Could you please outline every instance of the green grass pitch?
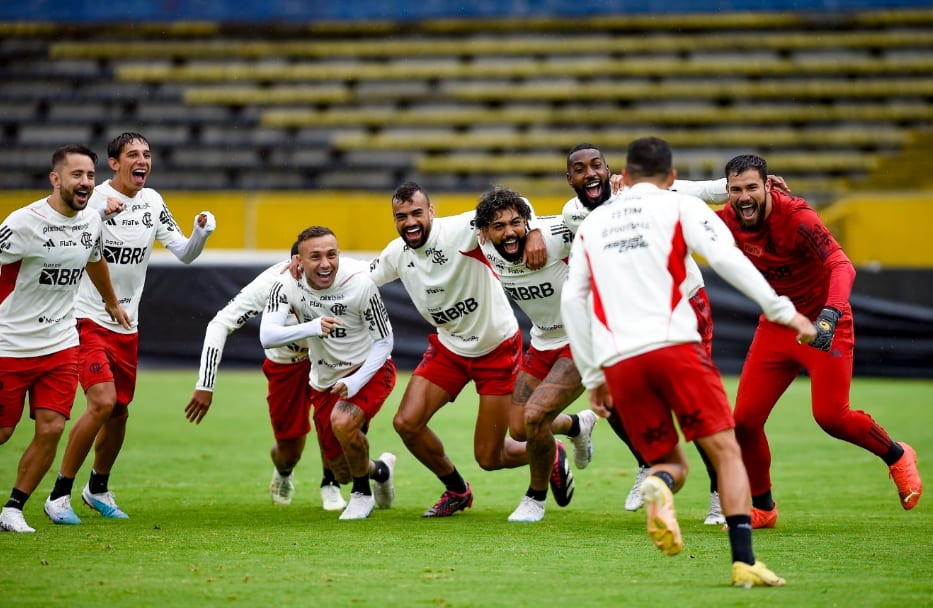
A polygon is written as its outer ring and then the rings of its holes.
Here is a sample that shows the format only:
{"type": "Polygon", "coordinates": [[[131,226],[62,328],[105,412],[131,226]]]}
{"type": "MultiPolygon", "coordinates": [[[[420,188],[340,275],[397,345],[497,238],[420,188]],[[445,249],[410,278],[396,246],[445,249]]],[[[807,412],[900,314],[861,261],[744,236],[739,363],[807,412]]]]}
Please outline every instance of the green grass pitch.
{"type": "MultiPolygon", "coordinates": [[[[269,497],[271,431],[266,411],[264,381],[260,370],[222,370],[212,410],[199,427],[186,422],[183,414],[197,371],[142,370],[123,453],[111,478],[111,487],[130,520],[105,521],[80,503],[79,493],[88,478],[90,458],[75,483],[74,507],[85,522],[80,526],[53,526],[41,512],[65,447],[63,438],[55,464],[25,508],[27,521],[38,530],[34,535],[0,534],[0,606],[423,606],[427,607],[554,606],[928,606],[933,596],[933,498],[925,497],[914,511],[903,512],[883,464],[870,454],[824,435],[809,415],[809,381],[798,379],[778,405],[767,426],[774,455],[774,490],[781,514],[777,528],[754,533],[756,555],[788,580],[786,588],[745,590],[728,587],[730,561],[726,533],[701,524],[708,500],[707,482],[695,450],[688,448],[693,472],[676,501],[685,541],[685,552],[673,558],[663,557],[648,541],[642,512],[630,513],[621,508],[636,471],[632,457],[604,422],[596,427],[594,463],[576,473],[576,496],[565,510],[550,501],[544,523],[512,524],[505,520],[528,486],[527,469],[482,472],[471,458],[476,401],[471,387],[438,414],[433,425],[476,494],[473,509],[444,520],[424,520],[419,515],[436,500],[443,488],[406,450],[390,424],[407,379],[405,373],[369,432],[373,455],[387,450],[397,453],[395,506],[363,521],[344,522],[319,507],[320,460],[313,437],[296,472],[296,495],[291,506],[273,506],[269,497]]],[[[933,452],[933,381],[856,379],[852,392],[853,407],[867,410],[896,437],[915,446],[929,486],[933,452]]],[[[13,483],[18,460],[34,429],[25,418],[8,444],[0,447],[0,491],[5,498],[13,483]]],[[[734,396],[735,378],[726,378],[727,390],[734,396]]],[[[583,397],[567,411],[577,411],[586,405],[583,397]]],[[[79,397],[74,415],[84,410],[83,397],[79,397]]]]}

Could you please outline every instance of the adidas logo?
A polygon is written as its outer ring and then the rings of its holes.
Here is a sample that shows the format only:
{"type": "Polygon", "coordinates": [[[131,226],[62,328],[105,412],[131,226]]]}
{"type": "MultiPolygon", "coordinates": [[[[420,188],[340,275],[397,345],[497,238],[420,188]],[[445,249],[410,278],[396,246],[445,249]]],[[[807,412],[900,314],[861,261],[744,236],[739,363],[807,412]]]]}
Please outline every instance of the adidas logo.
{"type": "Polygon", "coordinates": [[[50,238],[45,242],[43,244],[44,247],[49,250],[55,247],[55,243],[54,243],[53,239],[50,238]]]}

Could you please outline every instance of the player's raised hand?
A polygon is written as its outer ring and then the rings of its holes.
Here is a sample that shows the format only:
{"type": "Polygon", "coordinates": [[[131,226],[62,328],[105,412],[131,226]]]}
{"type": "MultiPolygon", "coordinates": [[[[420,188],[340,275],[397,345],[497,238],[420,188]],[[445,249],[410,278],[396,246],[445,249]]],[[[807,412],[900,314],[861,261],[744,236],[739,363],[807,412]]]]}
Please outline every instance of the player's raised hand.
{"type": "Polygon", "coordinates": [[[196,228],[199,228],[210,234],[216,229],[216,220],[212,213],[208,211],[203,211],[196,216],[194,224],[196,228]]]}
{"type": "Polygon", "coordinates": [[[788,194],[790,193],[790,189],[783,177],[776,175],[767,175],[770,180],[771,187],[772,187],[783,193],[788,194]]]}
{"type": "Polygon", "coordinates": [[[610,177],[611,194],[614,195],[621,191],[624,187],[624,182],[622,174],[612,174],[610,177]]]}

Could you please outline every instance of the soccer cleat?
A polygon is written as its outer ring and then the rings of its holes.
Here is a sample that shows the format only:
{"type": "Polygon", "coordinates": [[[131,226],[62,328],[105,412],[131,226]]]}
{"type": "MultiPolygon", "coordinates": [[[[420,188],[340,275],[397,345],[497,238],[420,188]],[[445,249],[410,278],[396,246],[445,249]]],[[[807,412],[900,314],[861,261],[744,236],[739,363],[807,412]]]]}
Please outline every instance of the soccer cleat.
{"type": "Polygon", "coordinates": [[[473,498],[473,494],[469,484],[467,484],[467,490],[463,493],[457,493],[447,490],[443,493],[441,497],[430,509],[423,513],[423,517],[448,517],[459,511],[472,507],[473,498]]]}
{"type": "Polygon", "coordinates": [[[331,484],[321,485],[320,492],[324,511],[341,511],[347,506],[347,502],[342,496],[339,485],[331,484]]]}
{"type": "Polygon", "coordinates": [[[592,439],[592,432],[598,420],[598,418],[592,410],[587,409],[582,411],[577,415],[580,429],[579,434],[575,437],[570,438],[573,448],[574,464],[577,469],[583,469],[587,467],[591,461],[593,452],[592,439]]]}
{"type": "Polygon", "coordinates": [[[903,456],[894,464],[889,467],[889,475],[893,480],[897,488],[903,510],[910,510],[918,504],[923,491],[922,482],[917,466],[917,458],[914,449],[906,443],[898,442],[904,451],[903,456]]]}
{"type": "Polygon", "coordinates": [[[82,499],[84,503],[92,509],[98,511],[104,518],[121,519],[127,519],[130,517],[115,503],[113,494],[110,490],[99,494],[91,494],[88,484],[82,490],[82,499]]]}
{"type": "Polygon", "coordinates": [[[752,529],[770,528],[774,528],[778,517],[778,513],[776,503],[772,510],[765,510],[752,507],[750,515],[751,515],[752,529]]]}
{"type": "Polygon", "coordinates": [[[625,501],[625,509],[634,512],[640,509],[643,505],[641,490],[641,486],[648,475],[649,467],[639,467],[639,469],[632,487],[625,501]]]}
{"type": "Polygon", "coordinates": [[[642,498],[647,512],[647,528],[649,536],[657,548],[667,555],[672,556],[681,552],[683,544],[680,530],[673,504],[673,495],[670,489],[659,477],[648,475],[642,484],[641,489],[642,498]]]}
{"type": "Polygon", "coordinates": [[[554,499],[558,506],[563,507],[567,506],[571,502],[574,492],[574,483],[573,476],[567,461],[566,449],[563,443],[559,440],[555,440],[555,457],[549,482],[554,499]]]}
{"type": "Polygon", "coordinates": [[[394,468],[396,460],[396,456],[388,452],[383,452],[378,459],[385,463],[389,470],[389,476],[385,482],[373,482],[373,495],[375,500],[375,504],[381,509],[386,509],[390,508],[394,500],[395,494],[393,482],[394,480],[394,468]]]}
{"type": "Polygon", "coordinates": [[[55,524],[72,525],[77,525],[82,523],[80,519],[72,508],[70,501],[70,495],[65,495],[55,499],[47,498],[44,505],[44,510],[49,519],[55,524]]]}
{"type": "Polygon", "coordinates": [[[734,562],[732,566],[732,586],[749,588],[756,586],[785,586],[785,580],[779,577],[773,572],[762,562],[756,561],[753,566],[743,562],[734,562]]]}
{"type": "Polygon", "coordinates": [[[538,501],[526,495],[522,499],[520,503],[513,513],[508,518],[508,522],[537,522],[543,520],[545,511],[545,501],[538,501]]]}
{"type": "Polygon", "coordinates": [[[360,493],[361,492],[352,492],[347,506],[338,518],[341,520],[356,520],[368,518],[375,506],[375,501],[373,496],[360,493]]]}
{"type": "Polygon", "coordinates": [[[291,475],[283,476],[275,468],[270,485],[270,492],[272,500],[275,504],[290,505],[294,491],[294,486],[291,475]]]}
{"type": "Polygon", "coordinates": [[[720,525],[725,524],[726,521],[721,506],[720,498],[718,492],[711,492],[710,496],[709,509],[704,522],[705,525],[720,525]]]}
{"type": "Polygon", "coordinates": [[[0,513],[0,531],[20,533],[34,533],[35,529],[29,526],[26,522],[23,514],[21,510],[8,507],[3,507],[0,513]]]}

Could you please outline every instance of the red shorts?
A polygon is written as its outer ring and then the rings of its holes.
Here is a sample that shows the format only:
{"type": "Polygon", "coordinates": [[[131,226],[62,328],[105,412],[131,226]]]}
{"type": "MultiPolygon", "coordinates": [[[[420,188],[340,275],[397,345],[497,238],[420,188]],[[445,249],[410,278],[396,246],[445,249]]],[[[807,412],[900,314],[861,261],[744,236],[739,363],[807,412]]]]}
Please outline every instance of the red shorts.
{"type": "Polygon", "coordinates": [[[735,427],[734,418],[719,373],[699,342],[662,348],[621,361],[603,370],[617,412],[621,418],[635,449],[648,462],[655,461],[675,448],[678,442],[678,433],[670,414],[675,414],[686,441],[708,436],[735,427]]]}
{"type": "Polygon", "coordinates": [[[78,384],[78,359],[79,347],[75,346],[52,354],[26,358],[0,357],[0,428],[12,428],[17,425],[22,415],[28,393],[29,398],[30,418],[35,419],[35,409],[48,409],[62,414],[66,419],[70,418],[78,384]]]}
{"type": "Polygon", "coordinates": [[[80,382],[85,392],[92,386],[104,382],[114,382],[116,390],[116,405],[128,406],[135,394],[138,360],[138,333],[124,334],[111,331],[86,318],[77,319],[80,342],[80,382]]]}
{"type": "Polygon", "coordinates": [[[544,380],[549,373],[554,364],[559,358],[564,357],[572,360],[571,350],[569,344],[555,349],[542,351],[530,346],[525,353],[520,368],[524,372],[540,380],[544,380]]]}
{"type": "Polygon", "coordinates": [[[470,380],[474,381],[478,395],[510,395],[514,387],[522,351],[522,335],[517,331],[513,336],[505,341],[493,351],[480,357],[473,358],[457,355],[441,344],[435,333],[428,336],[429,345],[413,374],[420,376],[439,386],[451,395],[451,400],[455,400],[459,393],[470,380]]]}
{"type": "Polygon", "coordinates": [[[713,320],[710,304],[707,293],[702,286],[689,301],[692,308],[693,308],[697,318],[698,329],[702,343],[707,352],[708,357],[712,358],[713,320]]]}
{"type": "MultiPolygon", "coordinates": [[[[352,397],[346,400],[360,408],[366,416],[366,421],[364,425],[364,433],[368,429],[369,423],[379,411],[395,386],[397,373],[393,360],[389,359],[364,387],[352,397]]],[[[331,414],[337,403],[343,399],[340,395],[321,391],[310,388],[310,398],[314,413],[314,422],[320,446],[325,458],[331,460],[341,455],[343,450],[333,431],[331,423],[331,414]]]]}
{"type": "Polygon", "coordinates": [[[309,374],[311,365],[308,359],[289,364],[278,363],[265,358],[262,365],[262,370],[267,379],[268,392],[267,399],[269,415],[276,441],[303,437],[310,432],[310,395],[309,374]]]}

